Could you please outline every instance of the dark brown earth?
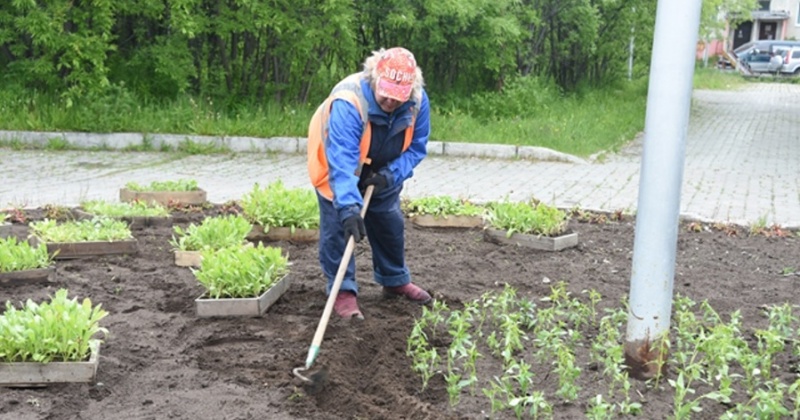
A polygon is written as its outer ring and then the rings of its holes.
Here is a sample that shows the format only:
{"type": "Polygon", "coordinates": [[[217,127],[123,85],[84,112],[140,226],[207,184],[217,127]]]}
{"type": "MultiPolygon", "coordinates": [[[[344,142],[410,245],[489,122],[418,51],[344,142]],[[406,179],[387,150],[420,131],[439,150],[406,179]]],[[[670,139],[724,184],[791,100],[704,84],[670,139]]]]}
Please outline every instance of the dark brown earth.
{"type": "MultiPolygon", "coordinates": [[[[379,288],[371,281],[370,252],[365,241],[356,248],[361,288],[360,304],[367,320],[349,324],[333,317],[315,366],[329,368],[329,381],[319,394],[308,394],[291,370],[303,364],[325,302],[324,283],[318,266],[316,244],[270,243],[286,250],[292,263],[290,290],[260,318],[197,318],[194,300],[203,292],[189,269],[176,267],[168,243],[172,233],[171,227],[148,227],[134,231],[140,252],[129,256],[107,256],[57,262],[57,272],[50,283],[0,287],[0,301],[45,300],[59,288],[69,288],[70,296],[90,298],[110,313],[101,324],[110,331],[103,345],[95,384],[61,384],[35,389],[0,389],[0,419],[485,419],[491,411],[488,399],[481,394],[463,395],[459,405],[451,408],[441,374],[434,377],[424,393],[406,355],[406,339],[421,308],[406,302],[383,300],[379,288]]],[[[487,292],[500,292],[507,284],[535,301],[549,294],[554,283],[564,281],[572,295],[586,299],[583,290],[596,289],[604,298],[598,310],[618,305],[629,288],[635,222],[630,216],[594,215],[593,221],[572,219],[570,229],[580,234],[579,246],[555,253],[484,242],[481,229],[453,230],[407,227],[407,259],[415,281],[454,308],[487,292]]],[[[798,304],[800,275],[785,275],[786,268],[800,266],[797,235],[751,234],[743,227],[682,224],[678,240],[675,292],[699,302],[705,299],[723,316],[740,309],[744,326],[749,330],[767,323],[760,306],[785,303],[798,304]]],[[[553,394],[555,380],[547,363],[536,367],[536,389],[545,390],[558,418],[582,418],[590,398],[606,391],[607,386],[590,367],[583,363],[578,402],[563,404],[553,394]]],[[[644,405],[641,418],[667,418],[672,410],[673,392],[669,386],[654,387],[635,381],[633,397],[644,405]]],[[[726,407],[706,400],[700,418],[718,418],[726,407]]],[[[200,221],[204,214],[176,212],[178,222],[200,221]]],[[[788,367],[798,364],[789,354],[783,361],[788,384],[795,379],[788,367]]],[[[496,373],[478,373],[484,387],[496,373]]],[[[43,210],[27,211],[28,220],[42,217],[43,210]]],[[[514,418],[513,412],[494,413],[493,418],[514,418]]],[[[24,235],[24,225],[17,225],[14,232],[24,235]]],[[[217,215],[219,207],[204,213],[217,215]]]]}

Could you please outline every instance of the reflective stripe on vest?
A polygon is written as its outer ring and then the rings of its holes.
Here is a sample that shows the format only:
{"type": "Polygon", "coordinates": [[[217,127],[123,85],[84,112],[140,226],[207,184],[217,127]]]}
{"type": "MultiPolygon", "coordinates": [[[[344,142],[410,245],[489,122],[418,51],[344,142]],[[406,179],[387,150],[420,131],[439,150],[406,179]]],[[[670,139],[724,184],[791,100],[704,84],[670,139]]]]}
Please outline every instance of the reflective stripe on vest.
{"type": "MultiPolygon", "coordinates": [[[[353,174],[360,176],[363,165],[370,163],[368,153],[370,148],[372,132],[368,117],[368,102],[363,93],[360,82],[363,73],[358,73],[349,76],[335,86],[331,94],[318,108],[313,115],[309,125],[307,147],[307,163],[309,175],[312,184],[320,194],[330,200],[334,199],[329,180],[329,170],[325,150],[325,145],[329,136],[328,126],[332,105],[335,100],[340,99],[346,100],[354,105],[361,116],[363,124],[363,131],[360,141],[359,148],[360,152],[358,166],[353,174]]],[[[407,151],[413,139],[414,126],[418,107],[412,108],[412,119],[410,125],[406,128],[402,152],[407,151]]]]}

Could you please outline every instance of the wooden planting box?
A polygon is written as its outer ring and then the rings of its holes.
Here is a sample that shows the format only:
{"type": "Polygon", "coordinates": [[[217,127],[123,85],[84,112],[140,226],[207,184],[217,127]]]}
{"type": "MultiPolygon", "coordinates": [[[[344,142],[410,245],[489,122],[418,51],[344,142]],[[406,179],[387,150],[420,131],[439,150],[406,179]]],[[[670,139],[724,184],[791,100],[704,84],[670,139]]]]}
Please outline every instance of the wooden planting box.
{"type": "Polygon", "coordinates": [[[206,317],[243,316],[255,317],[263,315],[271,305],[275,303],[288,289],[290,285],[290,279],[288,275],[278,281],[259,297],[249,298],[230,298],[212,299],[204,297],[205,294],[195,300],[197,317],[206,317]]]}
{"type": "Polygon", "coordinates": [[[49,281],[51,277],[55,272],[55,266],[44,268],[0,273],[0,285],[20,285],[44,282],[49,281]]]}
{"type": "Polygon", "coordinates": [[[190,251],[174,250],[175,264],[176,266],[185,267],[200,267],[202,259],[201,251],[190,251]]]}
{"type": "Polygon", "coordinates": [[[12,231],[12,224],[0,224],[0,238],[5,238],[11,236],[13,232],[12,231]]]}
{"type": "Polygon", "coordinates": [[[484,239],[491,242],[521,246],[539,250],[552,251],[558,251],[567,248],[577,246],[578,242],[578,234],[574,232],[572,233],[566,233],[559,236],[553,237],[540,236],[536,235],[515,233],[508,237],[506,231],[492,228],[487,228],[484,232],[484,239]]]}
{"type": "Polygon", "coordinates": [[[412,223],[416,226],[423,227],[446,228],[474,228],[484,226],[483,218],[479,216],[472,216],[456,215],[444,216],[422,215],[418,215],[411,218],[412,223]]]}
{"type": "Polygon", "coordinates": [[[150,203],[157,203],[164,206],[175,205],[201,205],[207,202],[207,194],[205,190],[201,189],[190,191],[133,191],[123,187],[120,191],[120,202],[144,201],[150,203]]]}
{"type": "Polygon", "coordinates": [[[293,233],[289,227],[270,227],[267,232],[264,231],[264,227],[260,225],[253,225],[251,232],[247,235],[246,239],[253,241],[276,241],[285,240],[295,242],[314,242],[319,240],[319,229],[306,229],[296,228],[293,233]]]}
{"type": "Polygon", "coordinates": [[[93,339],[90,345],[91,351],[89,361],[40,363],[34,362],[24,362],[0,363],[0,386],[9,387],[26,387],[43,386],[56,383],[81,383],[94,382],[99,362],[100,341],[93,339]]]}
{"type": "Polygon", "coordinates": [[[90,242],[52,243],[46,243],[49,254],[56,260],[118,254],[130,254],[138,252],[137,242],[134,238],[130,240],[103,242],[94,241],[90,242]]]}

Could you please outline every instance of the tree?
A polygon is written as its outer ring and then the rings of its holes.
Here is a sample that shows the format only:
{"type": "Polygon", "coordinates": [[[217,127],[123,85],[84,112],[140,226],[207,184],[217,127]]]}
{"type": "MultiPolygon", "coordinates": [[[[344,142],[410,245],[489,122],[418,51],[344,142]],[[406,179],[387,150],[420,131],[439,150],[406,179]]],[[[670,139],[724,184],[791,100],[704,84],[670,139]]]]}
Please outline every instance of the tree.
{"type": "Polygon", "coordinates": [[[703,43],[704,50],[703,55],[704,66],[708,65],[708,49],[711,42],[715,40],[720,41],[725,41],[725,48],[729,49],[728,40],[728,34],[731,29],[736,27],[738,24],[751,18],[751,12],[758,9],[759,4],[757,0],[703,0],[701,12],[699,40],[703,43]]]}

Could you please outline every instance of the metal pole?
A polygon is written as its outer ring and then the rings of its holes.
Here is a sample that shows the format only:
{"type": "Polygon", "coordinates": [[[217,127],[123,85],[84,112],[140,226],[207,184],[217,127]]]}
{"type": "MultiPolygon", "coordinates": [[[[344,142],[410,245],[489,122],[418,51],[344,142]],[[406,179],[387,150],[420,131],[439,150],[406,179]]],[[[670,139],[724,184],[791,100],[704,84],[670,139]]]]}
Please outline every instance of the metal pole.
{"type": "Polygon", "coordinates": [[[663,369],[666,358],[666,347],[657,345],[668,338],[672,300],[681,188],[683,173],[685,143],[690,111],[692,84],[699,27],[701,2],[697,0],[658,0],[648,94],[631,278],[630,303],[626,336],[624,345],[626,362],[631,369],[631,377],[646,379],[653,377],[663,369]]]}

